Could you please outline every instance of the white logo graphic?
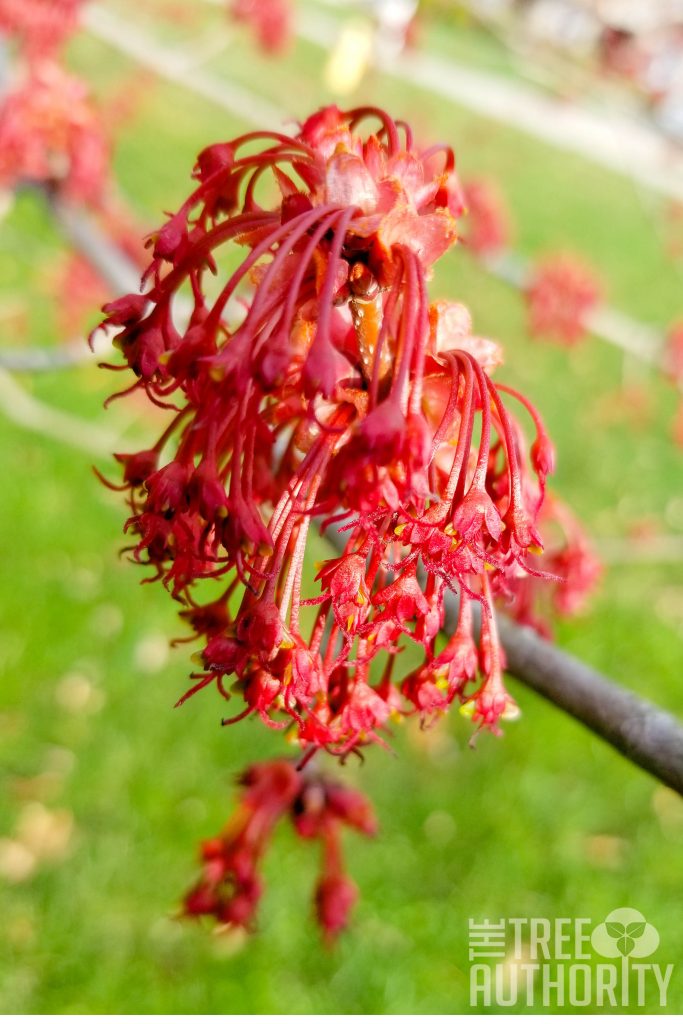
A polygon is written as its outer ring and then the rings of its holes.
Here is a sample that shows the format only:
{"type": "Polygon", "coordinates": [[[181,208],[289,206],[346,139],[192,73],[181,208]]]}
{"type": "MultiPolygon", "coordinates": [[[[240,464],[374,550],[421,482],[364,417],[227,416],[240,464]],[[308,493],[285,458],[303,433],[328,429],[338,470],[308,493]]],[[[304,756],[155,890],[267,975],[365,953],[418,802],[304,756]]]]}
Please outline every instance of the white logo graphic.
{"type": "Polygon", "coordinates": [[[660,937],[656,928],[634,907],[620,907],[612,911],[597,925],[588,918],[515,918],[469,922],[470,1002],[471,1007],[563,1007],[622,1008],[652,1006],[665,1007],[674,965],[647,961],[660,947],[660,937]]]}
{"type": "Polygon", "coordinates": [[[623,957],[634,957],[641,959],[649,956],[656,951],[659,945],[659,933],[652,925],[648,923],[640,912],[632,908],[622,907],[611,912],[602,923],[595,928],[591,936],[592,946],[599,955],[606,958],[623,957]]]}

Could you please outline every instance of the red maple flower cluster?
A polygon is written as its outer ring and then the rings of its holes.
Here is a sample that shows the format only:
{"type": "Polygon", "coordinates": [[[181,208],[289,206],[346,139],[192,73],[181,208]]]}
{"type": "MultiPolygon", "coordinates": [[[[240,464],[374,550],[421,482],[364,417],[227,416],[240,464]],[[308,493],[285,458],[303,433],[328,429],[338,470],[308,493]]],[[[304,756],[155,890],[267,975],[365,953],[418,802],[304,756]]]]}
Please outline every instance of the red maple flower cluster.
{"type": "Polygon", "coordinates": [[[375,835],[376,822],[368,801],[358,792],[310,771],[299,772],[288,760],[275,760],[250,767],[239,780],[245,792],[237,809],[219,836],[203,842],[201,849],[203,865],[200,879],[185,897],[185,912],[191,916],[212,916],[220,925],[251,928],[263,889],[259,868],[274,829],[281,819],[288,815],[301,839],[320,842],[322,851],[321,873],[315,889],[315,904],[318,921],[327,939],[334,939],[346,926],[357,897],[357,888],[345,872],[341,843],[342,828],[346,826],[368,835],[375,835]]]}
{"type": "Polygon", "coordinates": [[[0,187],[11,188],[22,182],[42,182],[57,190],[66,199],[96,204],[102,196],[108,172],[109,148],[105,134],[90,103],[85,85],[49,60],[30,65],[27,74],[3,98],[0,108],[0,187]]]}
{"type": "MultiPolygon", "coordinates": [[[[468,311],[458,303],[429,301],[426,283],[433,265],[456,241],[463,196],[449,147],[415,148],[409,127],[377,109],[328,107],[308,118],[296,136],[253,132],[203,150],[195,166],[196,189],[152,238],[145,294],[128,294],[104,308],[119,351],[137,379],[121,395],[140,390],[171,415],[158,442],[143,451],[118,456],[129,497],[133,556],[183,604],[181,615],[201,644],[200,671],[180,702],[211,685],[238,707],[225,723],[253,716],[288,735],[306,761],[321,748],[343,757],[367,744],[383,742],[389,723],[411,713],[431,722],[456,701],[478,726],[497,731],[500,718],[516,717],[517,707],[505,691],[493,603],[496,596],[511,596],[528,572],[544,575],[529,560],[542,547],[536,524],[555,455],[538,413],[522,395],[490,379],[502,356],[496,343],[474,335],[468,311]],[[309,570],[305,555],[312,521],[336,535],[341,553],[309,570]],[[444,600],[449,590],[461,599],[458,626],[443,646],[444,600]],[[399,655],[406,646],[418,654],[417,668],[402,676],[399,655]],[[509,406],[516,405],[535,432],[530,448],[509,406]],[[482,605],[480,640],[472,634],[472,600],[482,605]],[[368,119],[377,127],[368,134],[360,130],[368,119]]],[[[335,921],[350,898],[332,873],[319,892],[321,914],[335,921]]],[[[212,877],[233,876],[219,845],[207,858],[212,877]]]]}
{"type": "Polygon", "coordinates": [[[495,182],[482,178],[463,182],[464,203],[467,209],[467,218],[465,230],[465,244],[477,256],[492,256],[504,249],[510,242],[510,218],[502,195],[495,182]]]}
{"type": "Polygon", "coordinates": [[[516,710],[503,688],[492,601],[528,569],[528,552],[541,546],[535,523],[554,453],[539,416],[521,395],[513,394],[531,412],[537,436],[527,456],[520,428],[488,374],[501,359],[497,345],[471,336],[467,311],[445,303],[428,304],[427,270],[454,242],[461,194],[449,149],[414,150],[409,130],[379,111],[326,109],[308,119],[297,137],[253,134],[204,150],[195,169],[199,187],[154,237],[148,295],[129,295],[107,306],[108,323],[119,328],[116,344],[151,399],[177,412],[153,449],[119,458],[129,487],[136,555],[188,606],[182,614],[204,640],[204,672],[186,696],[214,682],[226,698],[225,678],[236,675],[245,705],[238,718],[254,713],[276,729],[289,719],[304,751],[323,747],[339,754],[376,740],[392,714],[443,711],[456,698],[472,709],[476,722],[491,727],[516,710]],[[346,540],[342,556],[325,562],[318,570],[319,596],[301,594],[307,532],[314,515],[335,523],[346,540]],[[218,249],[233,239],[248,253],[223,286],[210,295],[205,277],[218,271],[218,249]],[[436,649],[447,589],[461,595],[461,624],[444,653],[436,649]],[[420,673],[398,682],[392,674],[401,642],[414,642],[425,652],[420,673]],[[470,598],[481,601],[485,619],[478,651],[469,632],[470,598]],[[197,605],[192,589],[206,578],[220,581],[221,594],[207,605],[197,605]],[[260,196],[268,176],[280,192],[274,209],[261,205],[260,196]],[[379,118],[379,132],[363,139],[356,127],[367,115],[379,118]],[[179,325],[175,299],[191,295],[189,316],[179,325]],[[238,286],[249,277],[253,291],[240,305],[238,286]],[[380,680],[370,678],[377,655],[385,657],[380,680]],[[318,606],[307,633],[303,608],[318,606]],[[238,607],[232,598],[241,582],[245,588],[238,607]]]}
{"type": "Polygon", "coordinates": [[[282,53],[290,44],[293,34],[293,13],[292,0],[230,0],[230,13],[233,19],[250,26],[260,47],[265,53],[273,55],[282,53]]]}
{"type": "Polygon", "coordinates": [[[526,292],[529,314],[529,329],[534,336],[547,336],[570,347],[583,339],[587,331],[587,318],[600,301],[601,288],[593,272],[573,256],[562,255],[547,258],[538,264],[534,271],[526,292]]]}
{"type": "Polygon", "coordinates": [[[66,40],[76,27],[83,0],[0,0],[0,33],[4,33],[17,40],[24,55],[30,60],[54,57],[66,40]]]}

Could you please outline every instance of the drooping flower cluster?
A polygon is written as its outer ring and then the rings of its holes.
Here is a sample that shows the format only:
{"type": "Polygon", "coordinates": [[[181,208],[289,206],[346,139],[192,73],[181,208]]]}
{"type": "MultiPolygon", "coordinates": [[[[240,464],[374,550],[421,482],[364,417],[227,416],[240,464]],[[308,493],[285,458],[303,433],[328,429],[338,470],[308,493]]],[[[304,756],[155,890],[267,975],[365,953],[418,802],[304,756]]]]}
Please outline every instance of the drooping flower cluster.
{"type": "Polygon", "coordinates": [[[343,757],[369,743],[383,743],[389,723],[411,714],[432,722],[456,701],[478,726],[498,731],[498,721],[518,713],[505,688],[493,603],[496,596],[510,597],[526,572],[544,575],[530,563],[541,544],[536,525],[554,452],[538,413],[522,395],[490,379],[502,359],[498,344],[475,335],[468,311],[458,303],[428,300],[427,282],[433,263],[456,242],[463,203],[452,151],[441,145],[418,151],[408,126],[368,107],[343,113],[331,106],[309,117],[296,136],[255,132],[207,148],[198,156],[193,194],[149,241],[152,251],[143,294],[130,294],[104,307],[119,351],[137,379],[119,395],[140,390],[169,413],[169,423],[157,442],[144,451],[118,455],[129,500],[133,556],[170,590],[199,645],[200,670],[180,702],[212,685],[231,706],[225,724],[252,717],[283,731],[301,753],[299,767],[261,766],[248,773],[246,800],[225,834],[203,848],[203,877],[187,899],[187,911],[235,924],[251,921],[260,890],[257,867],[276,819],[291,812],[301,834],[322,839],[327,860],[317,895],[318,914],[329,935],[342,927],[355,895],[340,866],[337,833],[341,821],[371,832],[367,810],[360,825],[326,785],[307,782],[307,762],[320,748],[343,757]],[[337,537],[340,553],[309,571],[305,558],[312,521],[337,537]],[[458,623],[445,643],[439,640],[449,590],[460,598],[458,623]],[[536,434],[530,448],[508,406],[517,406],[536,434]],[[413,671],[403,672],[399,655],[406,646],[418,653],[413,671]],[[472,635],[472,600],[482,605],[480,640],[472,635]],[[369,119],[375,132],[360,131],[369,119]]]}
{"type": "Polygon", "coordinates": [[[601,299],[601,288],[593,272],[573,256],[562,255],[547,258],[538,264],[527,287],[526,295],[529,312],[529,329],[534,336],[546,336],[568,346],[576,345],[587,333],[587,318],[601,299]]]}
{"type": "Polygon", "coordinates": [[[300,773],[290,761],[276,760],[251,766],[239,779],[244,791],[239,806],[219,836],[203,842],[201,849],[202,867],[201,877],[185,898],[185,912],[191,916],[212,916],[219,924],[235,927],[252,927],[263,889],[259,869],[274,829],[282,818],[289,817],[301,839],[320,842],[322,854],[321,871],[314,894],[317,917],[326,937],[332,941],[346,926],[357,897],[356,887],[345,872],[341,843],[341,833],[344,825],[369,836],[376,834],[376,823],[370,804],[360,793],[308,770],[300,773]]]}
{"type": "Polygon", "coordinates": [[[464,230],[466,246],[474,255],[487,257],[494,255],[510,244],[510,218],[502,195],[495,182],[484,178],[468,180],[463,183],[464,201],[467,208],[467,217],[464,230]]]}
{"type": "Polygon", "coordinates": [[[66,199],[94,203],[101,199],[107,176],[109,156],[109,147],[104,131],[90,103],[85,85],[50,61],[43,61],[30,66],[26,75],[4,96],[0,105],[0,188],[12,188],[22,182],[42,182],[55,189],[66,199]]]}
{"type": "Polygon", "coordinates": [[[230,0],[230,14],[234,20],[249,25],[254,33],[257,43],[265,53],[273,55],[282,53],[290,44],[293,34],[293,0],[230,0]]]}
{"type": "Polygon", "coordinates": [[[202,641],[202,670],[183,699],[213,683],[226,700],[236,691],[241,704],[227,722],[256,714],[268,727],[285,728],[308,757],[320,748],[342,755],[381,738],[389,720],[413,712],[430,719],[458,700],[480,726],[496,730],[499,719],[517,714],[504,688],[492,599],[529,567],[529,554],[541,546],[535,523],[554,453],[537,411],[520,395],[495,386],[489,376],[502,359],[497,344],[472,336],[470,316],[460,304],[428,302],[426,282],[430,267],[456,240],[461,191],[449,148],[414,149],[410,130],[380,111],[360,109],[342,113],[332,106],[310,117],[296,137],[257,132],[209,148],[198,156],[195,192],[151,240],[154,255],[146,275],[148,294],[125,296],[105,308],[125,360],[152,401],[174,411],[169,426],[151,449],[118,457],[130,498],[134,555],[185,605],[182,616],[202,641]],[[345,540],[341,555],[320,565],[314,583],[303,574],[308,529],[318,515],[345,540]],[[460,622],[443,650],[437,645],[447,590],[460,595],[460,622]],[[536,436],[528,453],[520,426],[507,407],[510,401],[530,412],[536,436]],[[423,652],[420,667],[401,680],[397,655],[405,644],[423,652]],[[221,280],[221,247],[230,241],[244,247],[243,260],[221,280]],[[483,606],[481,638],[475,645],[470,621],[472,598],[483,606]],[[215,581],[216,597],[200,605],[195,588],[209,579],[215,581]],[[377,132],[363,137],[358,126],[369,117],[377,121],[377,132]],[[191,307],[184,319],[179,314],[180,297],[191,307]]]}
{"type": "Polygon", "coordinates": [[[52,58],[56,55],[69,35],[75,30],[83,0],[0,0],[0,34],[5,34],[18,41],[23,54],[28,60],[52,58]]]}

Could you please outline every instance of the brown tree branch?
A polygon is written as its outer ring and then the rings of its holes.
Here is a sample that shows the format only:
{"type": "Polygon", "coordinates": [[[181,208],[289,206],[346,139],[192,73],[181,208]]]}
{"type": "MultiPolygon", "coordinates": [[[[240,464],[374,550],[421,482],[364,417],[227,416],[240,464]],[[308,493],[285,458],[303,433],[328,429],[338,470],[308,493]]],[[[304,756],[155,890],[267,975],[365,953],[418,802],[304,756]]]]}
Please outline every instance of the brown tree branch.
{"type": "Polygon", "coordinates": [[[683,724],[671,714],[653,703],[633,693],[578,659],[545,640],[528,627],[521,627],[501,615],[499,619],[499,629],[507,660],[507,671],[514,677],[569,714],[607,742],[628,759],[683,796],[683,724]]]}

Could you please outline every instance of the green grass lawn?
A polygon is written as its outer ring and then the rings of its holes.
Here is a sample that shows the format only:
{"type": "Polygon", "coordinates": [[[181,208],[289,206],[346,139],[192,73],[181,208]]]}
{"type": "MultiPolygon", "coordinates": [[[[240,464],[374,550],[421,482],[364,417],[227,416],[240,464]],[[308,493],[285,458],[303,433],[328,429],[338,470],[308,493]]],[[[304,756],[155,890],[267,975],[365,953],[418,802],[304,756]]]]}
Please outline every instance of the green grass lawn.
{"type": "MultiPolygon", "coordinates": [[[[309,906],[317,852],[301,846],[283,826],[266,863],[267,889],[254,937],[226,939],[175,918],[180,896],[194,878],[196,840],[215,833],[232,808],[234,774],[247,762],[281,750],[281,740],[251,720],[223,731],[220,701],[208,692],[175,711],[172,704],[186,686],[188,647],[169,651],[166,640],[178,634],[174,606],[161,589],[138,586],[140,572],[118,556],[124,512],[120,499],[97,484],[87,453],[16,425],[0,416],[2,554],[0,752],[0,1010],[5,1012],[298,1013],[468,1012],[468,918],[592,917],[596,923],[617,906],[635,906],[661,931],[660,963],[678,962],[683,945],[679,900],[683,858],[683,803],[566,717],[512,681],[523,715],[500,739],[483,735],[472,752],[469,724],[456,714],[427,734],[409,724],[394,737],[394,755],[373,749],[364,763],[330,768],[365,788],[377,805],[382,830],[376,840],[348,837],[348,857],[362,894],[352,929],[331,953],[321,947],[309,906]],[[35,864],[20,859],[27,846],[35,851],[35,864]]],[[[461,298],[472,308],[479,331],[505,343],[508,363],[499,377],[524,387],[545,415],[559,449],[557,488],[601,540],[628,536],[645,521],[659,532],[683,536],[682,456],[669,437],[675,397],[661,381],[594,338],[572,353],[528,340],[521,299],[455,250],[435,276],[432,293],[461,298]],[[646,393],[644,408],[631,404],[634,384],[646,393]]],[[[464,172],[496,175],[513,209],[519,248],[528,256],[561,247],[578,250],[599,269],[616,306],[663,326],[681,313],[681,270],[666,255],[662,205],[624,180],[390,80],[373,76],[363,95],[416,122],[420,135],[452,141],[464,172]]],[[[558,642],[626,685],[683,715],[683,564],[611,564],[589,612],[558,628],[558,642]]],[[[143,223],[153,225],[185,195],[194,154],[206,144],[241,130],[240,121],[177,87],[151,82],[131,123],[121,126],[115,162],[117,177],[143,223]]],[[[13,308],[20,304],[32,343],[53,344],[59,339],[47,281],[63,247],[40,199],[24,194],[0,225],[0,344],[20,345],[13,308]]],[[[237,32],[230,47],[210,64],[215,73],[249,85],[299,116],[328,99],[320,83],[321,51],[301,43],[279,64],[265,62],[237,32]]],[[[100,409],[113,381],[92,366],[21,380],[35,397],[90,422],[140,438],[148,429],[139,407],[100,409]]],[[[71,45],[70,60],[106,95],[123,82],[131,66],[100,44],[81,36],[71,45]]],[[[683,1012],[683,978],[676,971],[667,1010],[683,1012]]],[[[457,38],[458,57],[467,51],[467,35],[457,38]]],[[[218,14],[208,9],[205,28],[218,24],[218,14]]],[[[165,27],[171,40],[189,31],[165,27]]]]}

